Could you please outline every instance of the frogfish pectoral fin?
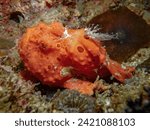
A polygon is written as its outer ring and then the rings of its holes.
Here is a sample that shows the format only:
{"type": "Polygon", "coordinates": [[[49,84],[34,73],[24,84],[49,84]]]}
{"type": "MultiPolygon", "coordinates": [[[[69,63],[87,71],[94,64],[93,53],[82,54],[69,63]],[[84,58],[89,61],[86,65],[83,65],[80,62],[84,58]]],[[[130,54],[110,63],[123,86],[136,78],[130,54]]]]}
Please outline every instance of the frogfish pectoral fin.
{"type": "Polygon", "coordinates": [[[73,78],[68,80],[64,83],[64,87],[68,89],[79,91],[80,93],[89,95],[93,95],[94,92],[93,91],[96,86],[97,85],[91,82],[78,79],[75,79],[73,78]]]}
{"type": "Polygon", "coordinates": [[[132,77],[132,72],[136,69],[133,67],[126,67],[124,68],[121,66],[122,65],[117,62],[110,59],[108,59],[108,63],[106,65],[107,68],[114,77],[119,81],[123,83],[125,82],[125,80],[132,77]]]}

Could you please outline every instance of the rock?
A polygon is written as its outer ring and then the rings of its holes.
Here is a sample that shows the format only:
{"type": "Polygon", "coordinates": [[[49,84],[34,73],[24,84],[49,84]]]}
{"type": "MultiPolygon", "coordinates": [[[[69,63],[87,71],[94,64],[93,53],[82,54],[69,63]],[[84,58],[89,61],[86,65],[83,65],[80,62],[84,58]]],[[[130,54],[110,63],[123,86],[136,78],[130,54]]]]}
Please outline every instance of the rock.
{"type": "Polygon", "coordinates": [[[149,24],[150,24],[150,12],[148,11],[144,11],[143,15],[143,19],[149,24]]]}
{"type": "Polygon", "coordinates": [[[10,13],[10,20],[12,20],[16,22],[17,23],[22,23],[23,19],[24,19],[24,15],[19,11],[15,11],[15,12],[10,13]]]}
{"type": "Polygon", "coordinates": [[[150,58],[148,59],[138,66],[136,67],[140,68],[144,68],[146,72],[150,73],[150,58]]]}
{"type": "Polygon", "coordinates": [[[107,33],[112,34],[112,33],[117,35],[118,39],[114,39],[109,41],[105,41],[104,40],[103,45],[106,46],[106,49],[111,58],[119,62],[121,62],[125,61],[136,52],[141,48],[150,46],[149,42],[150,40],[150,26],[140,17],[125,7],[121,7],[115,10],[109,10],[102,14],[95,17],[89,21],[88,26],[92,25],[90,24],[98,25],[102,28],[99,32],[103,33],[107,33]]]}
{"type": "Polygon", "coordinates": [[[12,41],[2,38],[0,38],[0,49],[9,49],[15,46],[15,43],[12,41]]]}

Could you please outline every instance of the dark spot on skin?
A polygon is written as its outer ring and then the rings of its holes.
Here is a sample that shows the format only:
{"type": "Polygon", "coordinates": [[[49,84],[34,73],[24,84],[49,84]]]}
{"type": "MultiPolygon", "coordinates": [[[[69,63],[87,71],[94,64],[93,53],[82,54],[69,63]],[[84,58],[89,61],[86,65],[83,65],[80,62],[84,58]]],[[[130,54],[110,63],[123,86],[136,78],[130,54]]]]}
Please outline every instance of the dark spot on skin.
{"type": "Polygon", "coordinates": [[[51,66],[49,64],[48,69],[51,70],[51,66]]]}
{"type": "Polygon", "coordinates": [[[78,46],[77,49],[80,53],[83,53],[84,51],[84,49],[80,46],[78,46]]]}
{"type": "Polygon", "coordinates": [[[59,61],[61,61],[61,59],[59,58],[56,59],[59,61]]]}
{"type": "Polygon", "coordinates": [[[141,48],[150,46],[150,26],[139,16],[125,7],[121,7],[115,10],[109,10],[104,13],[93,18],[88,24],[88,25],[95,24],[93,25],[98,25],[102,28],[100,31],[100,32],[112,34],[112,33],[117,35],[118,39],[114,39],[109,41],[104,41],[103,44],[105,46],[108,53],[112,59],[117,61],[120,62],[126,61],[127,59],[135,53],[141,48]]]}
{"type": "Polygon", "coordinates": [[[60,47],[60,44],[57,44],[57,47],[60,47]]]}

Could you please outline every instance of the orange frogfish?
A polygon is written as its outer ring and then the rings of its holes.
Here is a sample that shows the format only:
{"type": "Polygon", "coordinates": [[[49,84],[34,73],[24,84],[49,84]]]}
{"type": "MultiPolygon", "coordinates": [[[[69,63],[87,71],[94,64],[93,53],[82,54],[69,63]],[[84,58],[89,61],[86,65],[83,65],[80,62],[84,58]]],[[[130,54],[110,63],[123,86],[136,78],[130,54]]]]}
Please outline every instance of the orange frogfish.
{"type": "Polygon", "coordinates": [[[93,91],[96,86],[93,82],[97,76],[102,77],[106,76],[111,75],[119,81],[122,82],[131,77],[132,77],[132,71],[134,71],[133,67],[122,68],[120,64],[115,61],[111,60],[107,54],[105,48],[101,44],[101,42],[87,36],[85,28],[79,29],[69,29],[65,27],[59,22],[53,22],[50,24],[40,23],[34,27],[28,28],[26,32],[22,37],[19,42],[18,49],[19,47],[19,53],[22,60],[27,71],[32,74],[32,76],[39,80],[43,85],[57,86],[76,90],[84,94],[92,95],[93,91]]]}

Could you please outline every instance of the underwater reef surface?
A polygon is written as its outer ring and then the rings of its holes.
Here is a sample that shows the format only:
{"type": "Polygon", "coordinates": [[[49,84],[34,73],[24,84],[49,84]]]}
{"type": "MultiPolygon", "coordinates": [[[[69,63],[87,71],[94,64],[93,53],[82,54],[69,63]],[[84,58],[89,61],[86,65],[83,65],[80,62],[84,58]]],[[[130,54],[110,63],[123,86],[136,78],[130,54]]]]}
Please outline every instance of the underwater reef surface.
{"type": "MultiPolygon", "coordinates": [[[[40,82],[34,83],[30,81],[26,81],[20,76],[20,72],[24,67],[17,50],[15,43],[18,43],[18,41],[27,28],[37,24],[39,21],[43,21],[47,23],[57,20],[61,22],[68,27],[75,28],[85,27],[90,20],[96,16],[103,14],[110,9],[117,10],[121,6],[125,6],[131,11],[145,20],[148,27],[150,23],[150,4],[148,0],[120,0],[122,1],[114,0],[86,0],[74,2],[73,0],[66,1],[64,0],[59,0],[47,1],[46,3],[41,0],[38,1],[34,0],[33,1],[19,0],[19,2],[15,0],[2,0],[0,3],[0,68],[0,112],[47,112],[116,112],[150,112],[150,73],[149,68],[150,60],[150,47],[140,46],[129,58],[122,62],[122,66],[127,65],[136,67],[135,71],[132,78],[127,80],[123,85],[113,79],[113,77],[107,80],[97,78],[97,82],[106,86],[106,90],[102,91],[98,89],[95,90],[94,95],[90,96],[81,94],[78,92],[72,90],[62,89],[52,89],[48,86],[43,86],[40,82]],[[11,48],[10,50],[7,48],[11,48]]],[[[144,32],[142,30],[141,34],[144,32]]],[[[149,41],[145,42],[148,43],[149,41]]]]}

